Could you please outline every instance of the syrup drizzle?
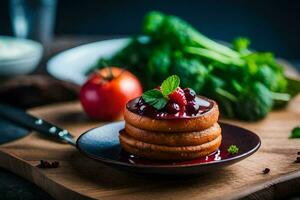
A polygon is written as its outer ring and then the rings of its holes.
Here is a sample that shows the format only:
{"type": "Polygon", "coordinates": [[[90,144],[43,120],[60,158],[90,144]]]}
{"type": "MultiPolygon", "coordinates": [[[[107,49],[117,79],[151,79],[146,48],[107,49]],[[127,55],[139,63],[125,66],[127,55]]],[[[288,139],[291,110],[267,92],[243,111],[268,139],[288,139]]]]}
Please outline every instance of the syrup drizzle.
{"type": "Polygon", "coordinates": [[[144,105],[138,106],[138,102],[140,98],[138,97],[134,99],[129,101],[126,106],[128,110],[129,110],[137,114],[149,117],[156,119],[171,119],[186,118],[190,118],[197,117],[209,111],[210,111],[213,106],[214,102],[204,97],[198,96],[196,96],[195,101],[199,106],[199,110],[197,114],[189,115],[185,112],[182,113],[170,114],[163,110],[157,110],[151,106],[149,105],[144,105]],[[149,109],[145,112],[142,113],[139,111],[145,109],[149,109]]]}
{"type": "Polygon", "coordinates": [[[120,160],[132,164],[158,165],[162,165],[167,164],[176,165],[200,163],[206,163],[215,161],[219,161],[223,159],[223,155],[225,158],[227,154],[223,152],[223,154],[219,148],[218,150],[209,155],[204,157],[200,157],[193,160],[185,161],[174,162],[170,163],[170,162],[161,161],[149,160],[141,158],[138,156],[131,154],[128,153],[124,151],[122,151],[120,160]]]}

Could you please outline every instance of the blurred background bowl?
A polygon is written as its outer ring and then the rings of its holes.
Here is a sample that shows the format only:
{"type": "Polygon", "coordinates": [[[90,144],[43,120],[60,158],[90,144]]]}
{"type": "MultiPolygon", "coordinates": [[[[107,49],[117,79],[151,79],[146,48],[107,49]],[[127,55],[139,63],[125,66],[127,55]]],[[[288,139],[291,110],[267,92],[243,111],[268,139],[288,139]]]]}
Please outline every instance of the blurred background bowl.
{"type": "Polygon", "coordinates": [[[41,60],[43,53],[43,48],[41,44],[37,42],[30,40],[4,36],[0,36],[0,76],[10,76],[27,74],[33,71],[38,65],[41,60]]]}

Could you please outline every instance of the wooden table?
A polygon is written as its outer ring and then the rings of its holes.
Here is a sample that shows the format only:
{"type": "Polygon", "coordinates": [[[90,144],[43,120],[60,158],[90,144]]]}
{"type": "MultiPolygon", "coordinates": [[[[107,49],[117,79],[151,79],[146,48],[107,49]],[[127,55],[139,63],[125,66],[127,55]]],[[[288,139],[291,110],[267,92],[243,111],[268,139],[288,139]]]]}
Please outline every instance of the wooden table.
{"type": "MultiPolygon", "coordinates": [[[[273,112],[265,119],[256,123],[250,123],[231,121],[227,121],[249,129],[257,133],[262,138],[262,145],[259,151],[247,159],[217,173],[208,174],[198,177],[158,177],[140,176],[112,169],[87,158],[80,154],[74,147],[47,139],[35,133],[24,138],[1,146],[0,151],[0,166],[8,169],[35,183],[57,199],[179,199],[232,199],[243,198],[254,199],[259,197],[268,199],[276,197],[284,197],[288,194],[292,194],[298,191],[300,182],[300,163],[293,163],[300,148],[300,139],[288,139],[291,129],[300,123],[300,95],[294,99],[286,109],[273,112]],[[40,159],[60,161],[60,167],[56,169],[40,169],[36,167],[40,159]],[[261,173],[266,168],[270,168],[270,174],[261,173]]],[[[67,103],[34,109],[32,113],[68,129],[78,137],[83,131],[103,123],[89,121],[83,113],[78,103],[67,103]]]]}
{"type": "MultiPolygon", "coordinates": [[[[252,124],[237,122],[233,123],[246,127],[258,133],[262,138],[262,145],[261,149],[258,153],[246,160],[238,164],[227,169],[223,173],[212,175],[206,175],[202,177],[180,181],[176,180],[170,180],[154,179],[147,177],[148,181],[144,182],[145,177],[139,177],[120,172],[94,163],[94,162],[81,156],[70,147],[65,147],[65,145],[49,142],[37,135],[33,134],[23,139],[3,146],[2,150],[19,158],[22,157],[21,166],[21,171],[15,162],[20,160],[9,157],[0,154],[1,165],[37,184],[52,195],[54,197],[58,198],[63,194],[70,197],[78,198],[83,196],[98,197],[106,197],[118,199],[120,194],[125,198],[151,198],[174,199],[178,198],[184,199],[188,197],[192,199],[197,199],[202,197],[213,198],[229,197],[234,198],[242,197],[246,196],[250,198],[263,197],[284,197],[288,194],[293,194],[298,190],[297,185],[299,182],[299,169],[300,164],[293,163],[296,157],[296,153],[299,149],[299,140],[289,140],[288,136],[292,127],[300,123],[299,108],[300,103],[299,98],[292,102],[287,111],[273,112],[267,119],[256,124],[252,124]],[[35,166],[40,159],[60,160],[63,166],[57,170],[42,170],[35,172],[35,166]],[[79,171],[80,181],[83,185],[68,185],[73,182],[71,176],[66,181],[61,175],[64,170],[67,170],[66,176],[79,171]],[[77,165],[73,166],[75,161],[77,161],[88,169],[92,173],[80,171],[77,165]],[[260,172],[266,167],[271,168],[271,173],[264,175],[260,172]],[[49,151],[58,149],[58,155],[48,154],[49,151]],[[146,185],[143,189],[135,189],[135,186],[146,185]],[[93,190],[98,187],[103,187],[100,192],[93,190]],[[102,186],[104,180],[110,180],[102,186]],[[67,149],[67,156],[62,152],[67,149]],[[143,190],[149,193],[146,195],[142,192],[143,190]],[[39,145],[45,148],[46,149],[39,149],[39,145]],[[221,188],[221,191],[216,191],[216,188],[221,188]],[[61,185],[68,186],[61,189],[61,185]],[[101,175],[97,174],[100,169],[101,175]],[[96,182],[94,186],[89,185],[96,182]],[[46,156],[39,152],[46,153],[46,156]],[[92,179],[87,177],[92,175],[92,179]],[[67,160],[61,159],[65,157],[67,160]],[[25,147],[26,150],[21,150],[25,147]]],[[[33,111],[36,114],[52,121],[72,130],[77,135],[82,131],[99,124],[97,123],[88,121],[83,115],[78,104],[70,104],[57,105],[38,109],[33,111]],[[73,125],[72,120],[75,120],[78,124],[73,125]],[[67,113],[64,109],[70,110],[67,113]],[[55,111],[57,115],[53,114],[55,111]]],[[[42,63],[36,73],[45,73],[45,64],[48,57],[62,50],[85,43],[109,38],[110,37],[79,37],[62,37],[57,39],[49,50],[47,56],[42,63]]],[[[49,197],[41,196],[44,199],[49,197]]],[[[27,186],[23,182],[22,185],[27,186]]]]}

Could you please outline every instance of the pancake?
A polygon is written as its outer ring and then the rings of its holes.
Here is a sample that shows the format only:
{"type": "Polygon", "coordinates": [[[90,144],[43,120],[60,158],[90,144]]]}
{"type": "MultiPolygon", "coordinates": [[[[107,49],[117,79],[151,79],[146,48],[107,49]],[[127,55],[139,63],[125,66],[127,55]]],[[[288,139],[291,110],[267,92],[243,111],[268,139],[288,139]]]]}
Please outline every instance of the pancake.
{"type": "Polygon", "coordinates": [[[221,144],[222,136],[220,135],[215,139],[209,142],[200,145],[190,146],[174,147],[152,144],[143,142],[137,140],[130,136],[124,130],[121,131],[119,136],[120,142],[123,148],[128,152],[141,157],[150,159],[163,160],[186,160],[209,155],[217,150],[221,144]]]}
{"type": "Polygon", "coordinates": [[[130,124],[139,129],[152,131],[159,132],[188,132],[201,131],[206,129],[212,126],[217,122],[219,115],[219,111],[218,106],[215,101],[210,100],[213,104],[212,108],[208,111],[198,116],[186,118],[170,119],[158,119],[152,118],[145,116],[140,115],[131,111],[127,108],[125,109],[124,116],[125,121],[130,124]]]}
{"type": "Polygon", "coordinates": [[[162,145],[169,146],[191,146],[200,145],[211,141],[217,138],[221,133],[221,129],[218,123],[212,124],[214,125],[209,128],[201,131],[187,132],[176,132],[178,133],[170,132],[157,132],[145,130],[137,128],[132,125],[126,122],[125,126],[125,130],[128,135],[135,139],[146,143],[162,145]]]}

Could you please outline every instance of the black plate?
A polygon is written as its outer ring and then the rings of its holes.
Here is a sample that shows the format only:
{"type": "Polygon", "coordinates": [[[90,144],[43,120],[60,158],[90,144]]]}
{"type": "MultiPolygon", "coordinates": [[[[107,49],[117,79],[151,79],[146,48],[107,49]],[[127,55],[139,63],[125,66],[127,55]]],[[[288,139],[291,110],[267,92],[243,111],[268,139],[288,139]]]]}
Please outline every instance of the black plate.
{"type": "Polygon", "coordinates": [[[92,129],[81,135],[77,141],[77,148],[85,155],[102,163],[116,168],[139,173],[168,174],[199,174],[217,170],[246,158],[259,149],[261,143],[260,138],[254,133],[248,130],[236,126],[223,123],[220,123],[222,130],[222,137],[223,135],[222,143],[219,150],[212,155],[188,161],[180,162],[165,162],[142,159],[129,154],[121,149],[118,136],[120,130],[124,128],[124,121],[107,124],[103,126],[92,129]],[[232,144],[239,146],[239,153],[232,155],[227,152],[227,148],[232,144]]]}

